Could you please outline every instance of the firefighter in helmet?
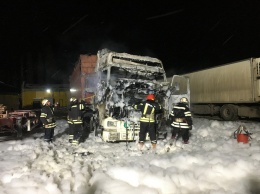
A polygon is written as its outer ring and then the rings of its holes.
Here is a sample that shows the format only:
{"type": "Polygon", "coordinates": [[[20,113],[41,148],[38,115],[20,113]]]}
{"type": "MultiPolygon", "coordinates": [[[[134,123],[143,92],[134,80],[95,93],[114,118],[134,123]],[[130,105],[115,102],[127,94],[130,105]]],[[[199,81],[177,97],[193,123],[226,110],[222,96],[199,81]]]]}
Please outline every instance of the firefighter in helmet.
{"type": "Polygon", "coordinates": [[[179,102],[175,105],[174,105],[172,110],[170,114],[170,118],[172,122],[171,124],[172,128],[172,139],[176,139],[181,136],[184,144],[188,144],[189,136],[189,130],[192,130],[193,120],[192,122],[192,117],[188,104],[188,100],[186,97],[182,97],[179,102]]]}
{"type": "Polygon", "coordinates": [[[157,149],[156,148],[157,141],[156,134],[156,126],[155,117],[156,113],[158,113],[162,112],[162,108],[160,104],[156,102],[155,103],[155,98],[154,94],[148,94],[146,98],[146,101],[142,102],[139,104],[134,105],[134,109],[139,110],[140,110],[142,114],[140,118],[140,124],[139,143],[139,149],[142,150],[145,140],[147,132],[149,133],[150,138],[153,150],[157,149]]]}
{"type": "Polygon", "coordinates": [[[40,117],[40,119],[42,123],[45,130],[44,140],[49,143],[53,141],[54,131],[55,126],[56,128],[56,124],[55,122],[53,110],[52,110],[50,102],[48,99],[43,99],[41,103],[42,103],[42,107],[40,117]]]}
{"type": "Polygon", "coordinates": [[[84,109],[84,105],[81,103],[79,103],[77,98],[71,96],[70,101],[68,108],[68,116],[67,116],[69,127],[69,142],[73,144],[74,145],[78,145],[82,134],[82,122],[83,124],[82,118],[82,114],[84,109]]]}

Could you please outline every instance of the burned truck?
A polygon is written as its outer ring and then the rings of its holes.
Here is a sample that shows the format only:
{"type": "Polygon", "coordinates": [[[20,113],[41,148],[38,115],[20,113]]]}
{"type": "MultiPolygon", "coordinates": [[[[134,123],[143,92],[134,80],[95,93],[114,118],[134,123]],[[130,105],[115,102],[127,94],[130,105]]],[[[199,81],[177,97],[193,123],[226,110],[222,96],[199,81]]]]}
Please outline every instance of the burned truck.
{"type": "Polygon", "coordinates": [[[189,94],[189,88],[187,84],[183,87],[183,81],[179,85],[180,81],[187,78],[180,76],[174,76],[170,78],[166,78],[166,74],[162,63],[159,59],[146,56],[142,56],[115,52],[105,49],[98,51],[97,55],[81,55],[75,66],[73,73],[70,77],[71,95],[76,97],[85,101],[86,105],[93,110],[93,114],[91,118],[83,116],[84,125],[83,128],[89,128],[88,131],[94,131],[96,136],[101,136],[103,140],[108,142],[125,141],[133,141],[138,138],[140,129],[139,119],[142,112],[134,110],[133,105],[145,100],[146,96],[151,93],[155,95],[156,101],[162,105],[164,113],[156,115],[156,120],[158,137],[165,138],[167,134],[166,123],[173,103],[177,101],[183,96],[187,97],[189,94]]]}
{"type": "MultiPolygon", "coordinates": [[[[159,59],[146,56],[133,55],[126,53],[121,53],[113,52],[106,50],[100,50],[97,54],[97,63],[95,69],[95,79],[96,86],[94,102],[95,106],[98,111],[98,118],[102,136],[102,140],[110,142],[117,141],[129,141],[134,140],[138,137],[140,129],[139,119],[142,112],[134,110],[133,105],[144,101],[148,94],[154,94],[156,101],[162,105],[164,113],[156,115],[156,125],[158,136],[165,138],[167,134],[166,125],[172,103],[172,96],[179,90],[177,86],[176,82],[172,81],[173,84],[167,81],[166,74],[162,63],[159,59]]],[[[148,134],[146,139],[149,139],[148,134]]]]}

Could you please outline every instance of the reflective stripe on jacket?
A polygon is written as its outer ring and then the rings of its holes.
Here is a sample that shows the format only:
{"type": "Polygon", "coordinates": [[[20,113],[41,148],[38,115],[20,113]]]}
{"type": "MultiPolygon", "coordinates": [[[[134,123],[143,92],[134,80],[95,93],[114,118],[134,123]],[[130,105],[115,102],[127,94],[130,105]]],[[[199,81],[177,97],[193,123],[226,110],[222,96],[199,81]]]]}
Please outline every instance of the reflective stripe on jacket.
{"type": "Polygon", "coordinates": [[[177,103],[173,108],[170,114],[170,117],[172,117],[172,121],[171,126],[179,128],[189,128],[192,124],[192,120],[191,113],[189,108],[186,104],[182,103],[177,103]]]}
{"type": "Polygon", "coordinates": [[[156,113],[161,111],[162,109],[161,107],[157,102],[148,100],[148,101],[138,104],[140,105],[136,105],[133,107],[137,110],[141,110],[142,111],[142,115],[140,119],[141,122],[155,122],[155,115],[156,113]]]}
{"type": "Polygon", "coordinates": [[[173,121],[171,125],[171,126],[179,128],[189,128],[189,125],[185,122],[186,123],[182,122],[177,122],[173,121]]]}
{"type": "Polygon", "coordinates": [[[140,121],[145,122],[155,122],[155,109],[151,104],[147,103],[146,102],[143,110],[142,115],[140,119],[140,121]],[[149,112],[148,109],[150,109],[151,106],[151,110],[149,112]]]}
{"type": "Polygon", "coordinates": [[[80,103],[81,104],[73,104],[69,107],[68,114],[68,123],[71,124],[81,124],[83,123],[82,118],[82,110],[84,110],[84,105],[80,103]]]}

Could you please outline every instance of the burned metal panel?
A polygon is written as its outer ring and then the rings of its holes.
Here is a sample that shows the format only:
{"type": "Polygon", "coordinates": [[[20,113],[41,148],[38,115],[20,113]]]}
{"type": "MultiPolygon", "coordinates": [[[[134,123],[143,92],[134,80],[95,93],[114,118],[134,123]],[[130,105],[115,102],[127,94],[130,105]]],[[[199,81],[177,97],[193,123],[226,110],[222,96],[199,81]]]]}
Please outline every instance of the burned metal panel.
{"type": "Polygon", "coordinates": [[[183,75],[188,77],[190,81],[191,99],[191,103],[233,103],[254,102],[259,99],[255,99],[255,90],[256,88],[254,70],[253,64],[251,59],[247,60],[241,61],[238,62],[216,67],[187,74],[183,75]]]}
{"type": "Polygon", "coordinates": [[[98,59],[96,69],[96,73],[98,78],[95,96],[96,100],[95,101],[104,106],[98,110],[107,116],[121,120],[127,118],[135,122],[139,121],[140,116],[131,106],[144,100],[147,94],[154,93],[157,101],[163,105],[165,102],[166,93],[169,85],[168,81],[163,84],[162,80],[166,81],[166,74],[163,68],[161,61],[155,58],[144,56],[131,55],[126,53],[118,53],[105,50],[98,51],[98,59]]]}
{"type": "MultiPolygon", "coordinates": [[[[140,79],[157,80],[162,79],[166,81],[166,75],[163,66],[162,62],[158,59],[146,56],[130,55],[132,54],[111,52],[105,49],[104,49],[98,52],[98,60],[95,72],[107,70],[110,71],[113,66],[114,72],[117,69],[124,72],[140,78],[140,79]]],[[[111,73],[112,75],[112,70],[111,73]]]]}
{"type": "Polygon", "coordinates": [[[174,88],[174,91],[172,91],[172,95],[176,95],[189,94],[190,91],[189,86],[189,79],[186,77],[185,76],[173,75],[173,77],[168,81],[170,81],[170,85],[173,90],[174,88]]]}

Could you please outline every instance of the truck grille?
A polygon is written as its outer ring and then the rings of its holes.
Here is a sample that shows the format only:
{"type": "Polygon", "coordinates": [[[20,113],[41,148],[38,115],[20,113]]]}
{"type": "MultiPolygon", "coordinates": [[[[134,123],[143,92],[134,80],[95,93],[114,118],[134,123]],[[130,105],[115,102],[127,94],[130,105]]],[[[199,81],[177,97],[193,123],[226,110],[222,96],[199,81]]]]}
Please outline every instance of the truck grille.
{"type": "Polygon", "coordinates": [[[136,139],[139,135],[139,131],[135,131],[135,133],[128,133],[128,136],[126,136],[126,133],[121,133],[121,138],[119,139],[124,141],[125,140],[131,141],[136,140],[136,139]]]}
{"type": "Polygon", "coordinates": [[[119,135],[119,133],[111,132],[109,135],[109,141],[117,141],[119,138],[120,133],[119,135]]]}
{"type": "Polygon", "coordinates": [[[129,127],[129,129],[140,130],[140,125],[138,124],[130,124],[129,127]]]}

